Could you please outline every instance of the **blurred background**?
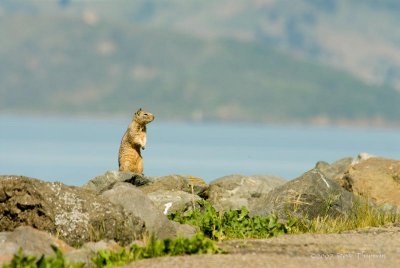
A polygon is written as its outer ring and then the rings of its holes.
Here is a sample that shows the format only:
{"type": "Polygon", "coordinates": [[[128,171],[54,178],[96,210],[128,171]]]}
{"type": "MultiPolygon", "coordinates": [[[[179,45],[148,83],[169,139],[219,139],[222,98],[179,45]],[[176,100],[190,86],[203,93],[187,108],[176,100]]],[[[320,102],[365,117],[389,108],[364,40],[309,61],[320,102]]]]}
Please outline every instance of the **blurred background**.
{"type": "Polygon", "coordinates": [[[189,173],[210,179],[236,172],[280,175],[289,179],[301,174],[319,160],[332,161],[339,157],[352,156],[362,151],[400,159],[399,127],[400,123],[400,2],[396,0],[202,0],[120,0],[116,1],[74,0],[0,0],[0,174],[22,174],[50,180],[59,180],[79,184],[108,169],[115,169],[119,142],[134,112],[141,107],[155,114],[156,119],[149,127],[148,149],[145,153],[145,173],[152,175],[171,173],[189,173]]]}

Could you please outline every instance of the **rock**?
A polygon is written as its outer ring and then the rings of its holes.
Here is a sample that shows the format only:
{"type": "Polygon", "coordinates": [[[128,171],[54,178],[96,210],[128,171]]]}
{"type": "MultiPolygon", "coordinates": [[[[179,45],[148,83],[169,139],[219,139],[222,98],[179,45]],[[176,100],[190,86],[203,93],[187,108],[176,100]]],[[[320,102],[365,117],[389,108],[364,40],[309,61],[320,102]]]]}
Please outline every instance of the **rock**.
{"type": "Polygon", "coordinates": [[[354,193],[371,199],[380,205],[389,204],[400,207],[400,161],[376,157],[371,157],[360,161],[356,162],[343,177],[342,182],[342,186],[349,191],[354,193]]]}
{"type": "Polygon", "coordinates": [[[64,253],[65,258],[70,262],[68,263],[86,263],[85,267],[92,267],[93,265],[92,258],[96,255],[97,251],[102,250],[108,250],[113,252],[117,252],[121,250],[122,248],[121,246],[114,241],[113,240],[109,241],[101,240],[102,241],[94,242],[90,242],[86,243],[80,248],[64,253]]]}
{"type": "Polygon", "coordinates": [[[189,176],[177,175],[168,175],[170,176],[155,177],[153,182],[148,184],[141,187],[140,188],[143,192],[148,193],[154,192],[160,190],[174,191],[178,190],[186,192],[192,194],[196,194],[202,197],[206,192],[207,188],[207,184],[200,178],[188,175],[189,176]]]}
{"type": "Polygon", "coordinates": [[[173,225],[176,230],[176,233],[175,237],[184,237],[189,238],[196,234],[200,230],[198,229],[199,228],[189,224],[181,224],[177,222],[173,221],[170,221],[173,225]]]}
{"type": "Polygon", "coordinates": [[[158,210],[146,194],[131,184],[125,183],[117,183],[113,188],[100,194],[109,200],[113,203],[121,206],[127,211],[128,211],[144,220],[147,229],[150,233],[154,233],[157,239],[172,238],[178,236],[190,236],[196,233],[195,228],[191,228],[191,232],[185,233],[181,232],[189,229],[180,228],[176,223],[171,221],[163,214],[158,210]]]}
{"type": "Polygon", "coordinates": [[[55,245],[63,252],[68,252],[74,249],[64,242],[47,233],[33,228],[29,226],[21,226],[16,228],[13,232],[0,232],[0,266],[11,261],[13,255],[17,253],[20,248],[22,249],[25,254],[36,256],[39,259],[43,254],[48,255],[54,255],[54,251],[52,250],[51,245],[55,245]]]}
{"type": "Polygon", "coordinates": [[[253,176],[229,175],[218,179],[210,183],[209,190],[209,200],[214,207],[219,211],[224,211],[232,209],[239,209],[244,206],[251,210],[252,200],[257,199],[266,194],[274,188],[283,184],[287,181],[281,178],[273,176],[253,176]]]}
{"type": "Polygon", "coordinates": [[[155,205],[158,209],[160,211],[165,215],[178,211],[183,212],[191,209],[198,206],[196,201],[201,200],[199,196],[178,190],[176,191],[161,190],[157,190],[157,191],[146,194],[155,205]]]}
{"type": "Polygon", "coordinates": [[[132,184],[136,186],[142,186],[147,184],[153,181],[149,177],[145,177],[140,174],[129,172],[112,171],[108,171],[104,174],[96,177],[92,179],[81,187],[91,190],[95,191],[99,193],[103,192],[103,191],[111,189],[115,183],[120,182],[127,182],[132,184]]]}
{"type": "Polygon", "coordinates": [[[43,255],[50,256],[54,256],[55,254],[50,245],[54,245],[63,252],[65,258],[69,264],[80,263],[85,263],[87,267],[93,267],[92,259],[99,250],[104,249],[117,252],[123,248],[114,241],[103,241],[85,243],[81,248],[77,249],[71,247],[61,240],[58,239],[44,231],[40,231],[29,226],[20,226],[12,232],[4,232],[0,233],[0,267],[6,263],[10,263],[14,254],[18,253],[20,247],[25,255],[36,256],[38,260],[43,255]]]}
{"type": "Polygon", "coordinates": [[[349,157],[348,157],[341,159],[331,164],[326,163],[321,161],[316,164],[315,168],[320,170],[325,176],[339,183],[340,184],[341,179],[345,173],[349,170],[353,162],[353,158],[349,157]]]}
{"type": "Polygon", "coordinates": [[[82,244],[89,241],[96,241],[102,239],[112,239],[123,244],[129,244],[133,239],[142,237],[145,231],[144,226],[144,222],[134,215],[113,204],[107,199],[97,195],[95,192],[80,188],[81,187],[68,186],[58,182],[54,183],[45,182],[30,178],[21,176],[0,176],[0,221],[0,231],[12,231],[19,226],[26,225],[48,232],[58,237],[73,246],[82,244]]]}
{"type": "Polygon", "coordinates": [[[345,190],[334,181],[326,177],[319,169],[314,169],[303,174],[302,176],[272,190],[262,197],[257,200],[257,203],[253,205],[253,208],[250,212],[251,215],[269,215],[273,213],[277,214],[281,218],[285,218],[290,215],[300,218],[314,218],[318,216],[330,216],[347,215],[352,212],[354,195],[345,190]]]}

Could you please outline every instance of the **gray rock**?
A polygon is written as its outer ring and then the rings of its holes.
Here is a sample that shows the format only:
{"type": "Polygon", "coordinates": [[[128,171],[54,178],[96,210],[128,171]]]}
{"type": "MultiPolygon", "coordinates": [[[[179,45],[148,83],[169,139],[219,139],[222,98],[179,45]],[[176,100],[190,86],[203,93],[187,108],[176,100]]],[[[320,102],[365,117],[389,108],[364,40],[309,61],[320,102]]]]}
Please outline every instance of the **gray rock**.
{"type": "Polygon", "coordinates": [[[81,187],[67,186],[59,182],[53,183],[45,182],[30,178],[21,176],[0,176],[0,221],[0,231],[12,231],[17,227],[25,225],[32,226],[40,230],[46,231],[58,237],[73,246],[82,244],[89,241],[95,241],[103,239],[112,239],[122,244],[127,244],[136,238],[141,238],[145,231],[143,221],[129,212],[124,211],[121,207],[113,204],[107,199],[97,195],[95,192],[80,188],[81,187]]]}
{"type": "Polygon", "coordinates": [[[348,215],[352,213],[353,203],[355,196],[344,189],[334,181],[326,177],[319,169],[314,169],[305,173],[300,177],[274,189],[261,198],[254,204],[250,215],[265,215],[276,214],[281,218],[285,218],[290,215],[300,218],[314,218],[318,216],[328,216],[348,215]]]}
{"type": "Polygon", "coordinates": [[[108,171],[104,174],[96,177],[92,179],[81,187],[91,190],[95,191],[99,193],[111,189],[115,183],[120,182],[127,182],[132,184],[136,186],[142,186],[147,184],[151,182],[151,178],[144,176],[140,174],[129,172],[112,171],[108,171]]]}
{"type": "Polygon", "coordinates": [[[173,225],[175,227],[176,233],[175,237],[185,237],[189,238],[196,234],[199,230],[198,228],[192,225],[188,224],[181,224],[177,222],[173,221],[170,221],[173,225]]]}
{"type": "Polygon", "coordinates": [[[331,164],[321,161],[316,164],[315,168],[320,170],[324,175],[330,179],[334,180],[340,184],[340,182],[345,173],[351,168],[353,162],[353,158],[349,157],[345,158],[343,158],[331,164]]]}
{"type": "Polygon", "coordinates": [[[229,175],[218,179],[210,183],[209,190],[209,202],[219,211],[226,211],[232,209],[240,209],[241,207],[245,207],[251,210],[251,205],[257,202],[255,200],[263,196],[276,187],[283,185],[286,181],[280,177],[272,176],[253,176],[229,175]]]}
{"type": "Polygon", "coordinates": [[[123,248],[114,241],[108,241],[102,240],[97,242],[90,242],[86,243],[81,247],[64,253],[65,258],[67,259],[69,263],[84,263],[86,267],[94,267],[92,259],[96,254],[99,250],[108,250],[114,252],[118,252],[123,248]]]}
{"type": "Polygon", "coordinates": [[[60,250],[64,252],[68,252],[74,250],[74,249],[62,241],[49,234],[46,232],[40,231],[29,226],[20,226],[12,232],[0,232],[0,265],[1,267],[6,263],[10,262],[14,254],[16,254],[21,247],[24,253],[30,255],[35,256],[38,258],[42,256],[43,254],[48,255],[54,255],[54,251],[52,250],[51,245],[57,246],[60,250]]]}
{"type": "Polygon", "coordinates": [[[174,222],[170,221],[167,217],[158,210],[146,194],[137,188],[127,183],[117,183],[113,188],[100,194],[100,195],[110,200],[114,204],[122,206],[127,211],[128,211],[144,220],[147,229],[150,233],[154,233],[156,237],[160,239],[171,238],[178,236],[190,236],[196,233],[195,228],[191,228],[191,232],[185,233],[181,233],[187,229],[181,228],[174,222]]]}
{"type": "Polygon", "coordinates": [[[192,194],[196,194],[200,196],[203,196],[208,188],[206,183],[200,178],[194,176],[186,175],[167,175],[169,176],[155,177],[153,178],[153,182],[148,184],[141,187],[140,188],[143,192],[148,193],[154,192],[160,190],[174,191],[178,190],[186,192],[192,194]]]}
{"type": "Polygon", "coordinates": [[[197,201],[202,199],[200,197],[194,194],[190,194],[179,190],[175,191],[162,190],[158,190],[147,194],[150,199],[161,212],[166,215],[172,213],[179,211],[182,212],[186,211],[198,206],[197,201]]]}
{"type": "Polygon", "coordinates": [[[51,247],[52,245],[56,246],[60,250],[61,250],[66,259],[69,264],[80,263],[84,263],[86,267],[94,267],[92,260],[98,250],[104,249],[116,252],[123,248],[113,240],[109,241],[88,242],[78,249],[71,247],[61,240],[60,240],[46,232],[35,229],[29,226],[20,226],[12,232],[0,232],[0,267],[7,263],[10,263],[13,257],[19,251],[20,247],[26,255],[34,256],[38,259],[43,255],[50,256],[54,256],[55,254],[51,247]]]}

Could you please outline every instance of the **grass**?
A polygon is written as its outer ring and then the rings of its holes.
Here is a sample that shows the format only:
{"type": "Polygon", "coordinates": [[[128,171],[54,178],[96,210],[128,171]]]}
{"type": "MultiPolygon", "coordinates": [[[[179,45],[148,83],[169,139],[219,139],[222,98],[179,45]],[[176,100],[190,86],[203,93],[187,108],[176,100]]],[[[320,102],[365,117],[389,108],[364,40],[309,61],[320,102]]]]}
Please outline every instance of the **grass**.
{"type": "Polygon", "coordinates": [[[291,229],[293,233],[338,233],[346,231],[371,227],[377,227],[400,222],[400,214],[392,211],[386,211],[378,207],[372,205],[368,202],[359,202],[354,204],[352,213],[348,216],[335,217],[323,216],[319,216],[311,220],[305,219],[298,220],[297,224],[291,229]]]}

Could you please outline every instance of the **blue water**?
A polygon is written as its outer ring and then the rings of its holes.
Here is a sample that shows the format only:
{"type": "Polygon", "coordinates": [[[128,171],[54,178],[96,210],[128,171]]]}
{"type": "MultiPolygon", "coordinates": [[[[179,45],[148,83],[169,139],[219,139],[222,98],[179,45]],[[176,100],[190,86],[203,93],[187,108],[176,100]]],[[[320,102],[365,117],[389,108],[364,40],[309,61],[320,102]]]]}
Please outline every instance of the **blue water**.
{"type": "MultiPolygon", "coordinates": [[[[237,173],[247,175],[263,174],[280,176],[289,179],[293,179],[313,167],[318,160],[331,162],[347,156],[356,157],[361,151],[400,160],[400,129],[386,129],[266,125],[191,123],[176,123],[155,121],[148,126],[148,141],[144,153],[145,175],[154,176],[173,174],[189,174],[201,177],[208,182],[225,175],[237,173]]],[[[48,181],[60,181],[70,185],[81,185],[90,179],[107,171],[117,169],[117,159],[120,140],[129,122],[129,117],[125,120],[117,119],[47,118],[0,116],[0,174],[26,175],[48,181]]]]}

